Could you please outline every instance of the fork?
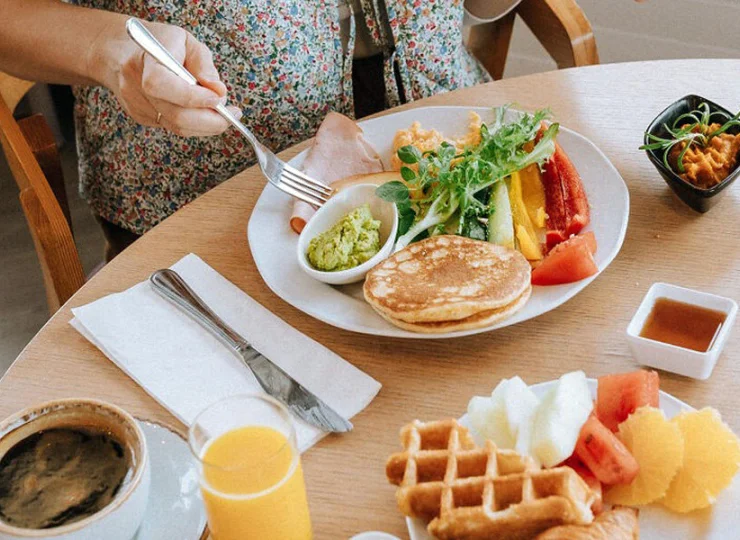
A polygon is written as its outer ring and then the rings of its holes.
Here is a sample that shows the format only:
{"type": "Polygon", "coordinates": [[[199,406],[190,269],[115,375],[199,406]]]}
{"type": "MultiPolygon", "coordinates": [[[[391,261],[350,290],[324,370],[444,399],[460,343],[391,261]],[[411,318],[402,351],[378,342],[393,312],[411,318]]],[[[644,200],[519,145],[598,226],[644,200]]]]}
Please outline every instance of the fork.
{"type": "MultiPolygon", "coordinates": [[[[281,160],[269,149],[259,142],[252,132],[229,111],[224,104],[220,103],[213,109],[242,133],[252,146],[256,154],[261,171],[271,184],[284,192],[317,208],[322,206],[331,196],[333,192],[332,188],[312,178],[281,160]]],[[[160,43],[137,18],[129,18],[126,23],[127,32],[131,39],[161,64],[190,85],[198,85],[197,79],[160,43]]]]}

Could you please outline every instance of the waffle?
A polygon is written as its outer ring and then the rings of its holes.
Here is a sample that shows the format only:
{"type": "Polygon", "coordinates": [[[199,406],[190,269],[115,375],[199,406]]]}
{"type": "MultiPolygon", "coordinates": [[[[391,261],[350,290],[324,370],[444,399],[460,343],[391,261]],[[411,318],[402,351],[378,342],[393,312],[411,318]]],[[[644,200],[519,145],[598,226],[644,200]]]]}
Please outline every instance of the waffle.
{"type": "Polygon", "coordinates": [[[468,540],[492,538],[509,539],[530,538],[551,527],[564,524],[588,524],[593,518],[590,508],[594,495],[582,479],[569,467],[540,470],[532,459],[510,450],[499,449],[489,440],[482,448],[476,446],[467,429],[452,419],[426,423],[415,421],[401,429],[401,439],[404,451],[390,456],[386,466],[387,478],[398,487],[396,494],[399,507],[405,515],[431,520],[427,530],[435,537],[444,540],[468,540]]]}

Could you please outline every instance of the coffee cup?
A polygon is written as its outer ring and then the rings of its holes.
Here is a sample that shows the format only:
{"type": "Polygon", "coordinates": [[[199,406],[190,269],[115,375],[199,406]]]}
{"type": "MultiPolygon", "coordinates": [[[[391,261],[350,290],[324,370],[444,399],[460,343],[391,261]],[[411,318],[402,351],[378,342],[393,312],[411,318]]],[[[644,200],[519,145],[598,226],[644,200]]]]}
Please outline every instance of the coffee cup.
{"type": "Polygon", "coordinates": [[[136,534],[145,514],[150,486],[150,466],[145,436],[133,417],[118,407],[101,401],[89,399],[64,399],[44,403],[19,412],[0,423],[0,504],[0,536],[0,540],[50,539],[57,540],[129,540],[136,534]],[[33,504],[23,504],[24,497],[34,500],[33,504]]]}

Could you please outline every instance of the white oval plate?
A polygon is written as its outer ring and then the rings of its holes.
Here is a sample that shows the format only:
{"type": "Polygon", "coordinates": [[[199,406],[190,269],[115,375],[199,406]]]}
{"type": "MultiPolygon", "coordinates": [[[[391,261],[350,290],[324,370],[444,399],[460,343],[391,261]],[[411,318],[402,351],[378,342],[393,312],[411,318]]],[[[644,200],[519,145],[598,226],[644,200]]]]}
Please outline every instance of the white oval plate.
{"type": "MultiPolygon", "coordinates": [[[[521,310],[508,319],[484,328],[438,334],[421,334],[400,329],[385,321],[363,299],[362,284],[333,286],[313,280],[300,269],[296,256],[298,237],[289,226],[293,202],[292,198],[267,184],[255,207],[247,228],[249,244],[257,268],[268,287],[281,298],[298,309],[330,325],[355,332],[383,336],[425,339],[450,338],[480,333],[522,322],[557,308],[591,283],[599,274],[573,284],[534,288],[530,300],[521,310]]],[[[629,193],[621,176],[605,155],[586,138],[561,126],[558,141],[568,154],[579,172],[591,206],[591,223],[587,230],[594,231],[598,244],[595,260],[601,272],[610,264],[620,250],[626,232],[629,214],[629,193]]],[[[366,139],[376,148],[388,170],[392,148],[392,139],[397,130],[406,128],[414,121],[421,121],[424,128],[435,128],[450,137],[466,133],[469,120],[469,111],[478,112],[485,122],[492,119],[491,109],[476,107],[429,107],[414,109],[360,122],[366,139]]],[[[304,157],[305,151],[289,162],[299,167],[304,157]]]]}
{"type": "Polygon", "coordinates": [[[180,540],[187,539],[196,540],[202,537],[206,524],[205,511],[200,491],[198,473],[187,442],[176,433],[162,426],[142,420],[138,420],[146,438],[151,464],[151,486],[147,509],[143,522],[132,540],[180,540]]]}
{"type": "MultiPolygon", "coordinates": [[[[740,513],[736,512],[740,505],[740,487],[737,477],[728,488],[722,492],[712,507],[686,514],[674,513],[657,504],[640,507],[639,521],[640,538],[646,540],[663,540],[667,538],[721,540],[728,538],[728,531],[737,530],[740,526],[740,513]]],[[[669,419],[684,411],[693,411],[692,407],[661,390],[660,395],[660,408],[669,419]]],[[[426,530],[426,523],[419,519],[406,518],[408,528],[411,540],[433,540],[426,530]]],[[[558,381],[548,381],[530,387],[539,398],[558,381]]],[[[587,379],[593,397],[595,400],[597,384],[596,379],[587,379]]],[[[468,426],[467,414],[460,418],[461,424],[468,426]]]]}

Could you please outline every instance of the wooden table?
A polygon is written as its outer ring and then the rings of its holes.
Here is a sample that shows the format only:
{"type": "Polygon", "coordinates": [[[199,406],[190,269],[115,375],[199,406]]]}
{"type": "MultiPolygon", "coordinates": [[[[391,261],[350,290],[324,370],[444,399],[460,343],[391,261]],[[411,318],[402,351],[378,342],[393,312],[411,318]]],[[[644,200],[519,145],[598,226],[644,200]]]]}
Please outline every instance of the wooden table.
{"type": "MultiPolygon", "coordinates": [[[[0,383],[0,418],[39,401],[64,397],[93,397],[112,401],[136,415],[183,429],[168,413],[68,325],[70,309],[131,286],[192,251],[273,312],[379,380],[385,386],[372,404],[353,420],[356,428],[352,435],[327,438],[303,456],[316,539],[345,538],[363,530],[384,530],[407,538],[404,522],[395,505],[394,489],[385,482],[384,465],[387,455],[399,449],[397,430],[413,418],[432,419],[461,415],[472,395],[489,393],[500,378],[520,374],[529,384],[552,379],[569,370],[584,369],[590,377],[636,368],[625,341],[625,328],[651,283],[664,281],[736,298],[740,297],[740,186],[732,187],[724,200],[707,215],[696,214],[675,198],[639,148],[644,128],[664,107],[685,94],[698,93],[733,110],[740,110],[740,60],[698,60],[636,63],[579,68],[506,80],[439,96],[408,106],[456,104],[487,107],[512,101],[529,110],[549,105],[560,122],[592,139],[616,165],[630,188],[632,207],[626,240],[619,256],[593,284],[561,308],[526,323],[478,336],[440,341],[380,339],[339,330],[312,319],[280,300],[265,286],[255,267],[247,244],[246,229],[250,213],[265,183],[257,169],[246,170],[173,215],[104,268],[61,309],[27,346],[0,383]]],[[[703,382],[662,373],[662,388],[696,407],[716,406],[735,431],[740,432],[740,366],[740,332],[735,331],[711,378],[703,382]]],[[[289,159],[301,146],[283,153],[289,159]]]]}

